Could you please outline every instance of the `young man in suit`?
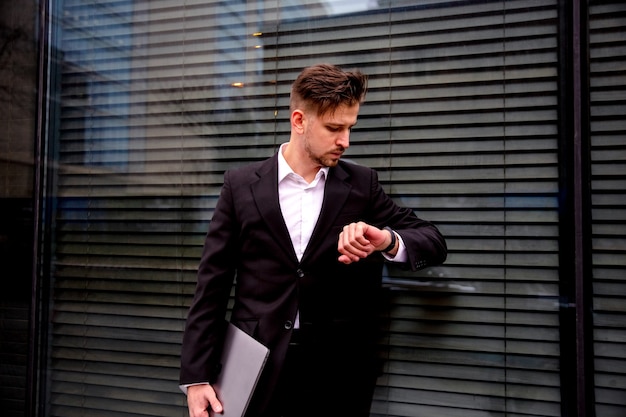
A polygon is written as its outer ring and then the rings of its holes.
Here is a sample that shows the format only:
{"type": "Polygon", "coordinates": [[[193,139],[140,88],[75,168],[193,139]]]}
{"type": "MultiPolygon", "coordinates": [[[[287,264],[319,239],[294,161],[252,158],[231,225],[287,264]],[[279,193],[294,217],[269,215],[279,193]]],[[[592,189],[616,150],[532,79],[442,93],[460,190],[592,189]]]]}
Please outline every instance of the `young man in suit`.
{"type": "Polygon", "coordinates": [[[434,225],[417,217],[411,209],[399,207],[384,193],[374,170],[341,160],[366,93],[367,77],[359,71],[350,72],[333,65],[320,64],[304,69],[292,86],[290,102],[291,136],[272,158],[224,173],[223,187],[208,232],[198,272],[197,290],[188,314],[182,349],[180,384],[186,390],[190,417],[205,417],[209,408],[219,413],[229,405],[220,403],[211,385],[218,371],[227,303],[234,280],[236,289],[231,321],[270,349],[270,355],[247,413],[249,417],[368,416],[375,382],[380,370],[376,352],[378,307],[384,261],[395,262],[408,269],[415,270],[442,263],[448,255],[445,240],[434,225]]]}

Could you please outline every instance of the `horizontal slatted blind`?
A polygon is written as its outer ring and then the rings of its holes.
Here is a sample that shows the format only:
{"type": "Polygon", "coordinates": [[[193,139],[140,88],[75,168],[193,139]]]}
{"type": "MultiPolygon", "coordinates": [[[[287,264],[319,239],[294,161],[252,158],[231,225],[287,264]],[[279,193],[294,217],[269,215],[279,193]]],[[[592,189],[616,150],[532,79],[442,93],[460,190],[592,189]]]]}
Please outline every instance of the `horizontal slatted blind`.
{"type": "Polygon", "coordinates": [[[390,269],[389,318],[383,355],[389,360],[372,409],[373,415],[414,416],[479,416],[489,414],[553,416],[560,414],[559,375],[557,225],[557,86],[556,3],[502,2],[462,2],[400,7],[394,1],[388,10],[390,26],[380,14],[366,14],[352,19],[366,28],[355,42],[353,25],[338,27],[338,18],[315,22],[315,32],[298,21],[281,23],[276,47],[280,108],[287,108],[289,82],[301,66],[330,58],[346,66],[358,66],[371,75],[370,89],[346,157],[378,169],[390,195],[440,226],[452,250],[446,265],[425,271],[410,291],[405,284],[413,277],[401,271],[390,269]]]}
{"type": "Polygon", "coordinates": [[[50,394],[50,415],[137,416],[185,416],[184,398],[177,390],[178,357],[185,312],[195,285],[195,268],[225,169],[270,156],[288,137],[288,87],[302,67],[322,60],[360,69],[370,75],[370,89],[346,158],[377,169],[387,191],[399,202],[436,223],[448,239],[450,254],[447,264],[413,275],[390,267],[386,280],[389,302],[381,354],[387,359],[371,415],[410,416],[555,416],[559,414],[557,228],[556,1],[385,2],[366,10],[365,2],[264,1],[65,1],[55,17],[62,30],[58,45],[62,53],[58,145],[57,210],[50,394]]]}
{"type": "MultiPolygon", "coordinates": [[[[389,335],[389,374],[380,414],[468,416],[497,415],[560,415],[558,363],[557,275],[556,40],[556,16],[555,3],[506,2],[472,5],[462,2],[452,7],[399,10],[392,20],[391,57],[389,182],[392,195],[440,225],[451,251],[447,264],[423,273],[424,288],[391,296],[389,335]]],[[[393,271],[392,278],[409,279],[401,271],[393,271]]]]}
{"type": "MultiPolygon", "coordinates": [[[[194,288],[196,268],[203,238],[221,183],[221,173],[229,160],[235,159],[236,144],[218,132],[221,126],[238,128],[219,111],[231,107],[221,95],[227,89],[210,66],[216,52],[210,52],[213,28],[179,2],[118,1],[106,2],[66,1],[58,17],[63,27],[62,39],[63,61],[59,158],[57,241],[50,409],[51,416],[91,415],[96,416],[185,416],[185,399],[177,387],[181,334],[190,294],[194,288]]],[[[206,7],[206,13],[215,13],[215,5],[206,7]]],[[[203,16],[215,22],[216,16],[203,16]]]]}
{"type": "Polygon", "coordinates": [[[590,98],[592,217],[592,239],[594,354],[596,415],[606,417],[624,416],[626,408],[626,309],[623,298],[626,293],[626,84],[626,3],[615,1],[592,1],[590,9],[590,98]]]}

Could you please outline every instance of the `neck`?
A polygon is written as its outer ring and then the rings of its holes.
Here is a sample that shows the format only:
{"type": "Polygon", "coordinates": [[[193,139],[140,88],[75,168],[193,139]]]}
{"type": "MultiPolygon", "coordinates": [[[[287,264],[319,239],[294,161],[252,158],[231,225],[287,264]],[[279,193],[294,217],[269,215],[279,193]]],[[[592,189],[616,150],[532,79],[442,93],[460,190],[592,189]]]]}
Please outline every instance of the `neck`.
{"type": "Polygon", "coordinates": [[[321,168],[321,166],[313,163],[307,155],[299,153],[296,145],[290,141],[283,149],[283,155],[286,161],[294,172],[302,177],[309,183],[314,180],[315,177],[321,168]]]}

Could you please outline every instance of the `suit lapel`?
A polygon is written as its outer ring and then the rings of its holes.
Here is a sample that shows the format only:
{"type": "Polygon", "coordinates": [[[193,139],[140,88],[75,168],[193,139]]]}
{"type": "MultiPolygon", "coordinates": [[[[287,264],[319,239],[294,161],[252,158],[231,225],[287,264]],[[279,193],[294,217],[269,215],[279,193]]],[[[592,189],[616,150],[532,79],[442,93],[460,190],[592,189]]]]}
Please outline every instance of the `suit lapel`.
{"type": "Polygon", "coordinates": [[[268,159],[257,171],[258,181],[251,184],[251,191],[258,210],[272,233],[272,237],[276,240],[278,244],[290,258],[297,262],[297,258],[280,208],[278,192],[278,164],[277,153],[272,158],[268,159]]]}

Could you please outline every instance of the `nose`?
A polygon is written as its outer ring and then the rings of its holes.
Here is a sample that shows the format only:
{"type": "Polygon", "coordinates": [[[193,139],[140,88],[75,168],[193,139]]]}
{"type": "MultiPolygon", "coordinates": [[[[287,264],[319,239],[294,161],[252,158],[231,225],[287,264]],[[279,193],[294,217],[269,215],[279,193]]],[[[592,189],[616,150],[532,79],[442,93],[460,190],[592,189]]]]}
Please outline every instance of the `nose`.
{"type": "Polygon", "coordinates": [[[347,149],[350,145],[350,139],[349,141],[350,134],[350,130],[346,129],[339,134],[336,141],[337,146],[339,146],[345,149],[347,149]]]}

